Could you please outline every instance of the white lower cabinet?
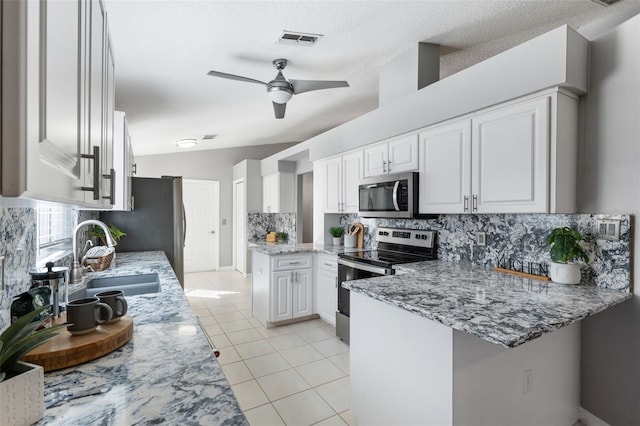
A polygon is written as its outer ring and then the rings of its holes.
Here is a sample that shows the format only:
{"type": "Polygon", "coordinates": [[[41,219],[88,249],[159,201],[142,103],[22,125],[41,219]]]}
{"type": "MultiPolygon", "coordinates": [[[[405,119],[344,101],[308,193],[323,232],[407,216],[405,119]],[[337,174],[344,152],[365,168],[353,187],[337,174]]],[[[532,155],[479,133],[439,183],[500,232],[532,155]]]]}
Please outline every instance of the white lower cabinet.
{"type": "Polygon", "coordinates": [[[316,292],[317,310],[321,318],[327,322],[335,326],[337,306],[338,283],[337,256],[326,254],[317,254],[316,292]]]}
{"type": "Polygon", "coordinates": [[[313,254],[277,255],[271,256],[253,251],[252,256],[252,315],[266,326],[272,323],[310,316],[314,313],[313,304],[313,254]]]}

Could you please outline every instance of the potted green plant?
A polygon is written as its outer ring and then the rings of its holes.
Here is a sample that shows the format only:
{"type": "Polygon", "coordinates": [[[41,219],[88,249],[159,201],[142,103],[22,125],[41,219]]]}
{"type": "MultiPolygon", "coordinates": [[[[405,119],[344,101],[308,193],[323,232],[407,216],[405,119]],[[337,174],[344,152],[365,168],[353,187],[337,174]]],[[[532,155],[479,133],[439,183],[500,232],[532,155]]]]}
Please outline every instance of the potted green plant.
{"type": "Polygon", "coordinates": [[[58,330],[68,324],[63,324],[38,330],[47,320],[33,322],[43,311],[50,309],[50,305],[46,305],[19,318],[0,335],[0,413],[1,423],[8,422],[8,424],[32,424],[42,419],[44,412],[44,372],[41,366],[19,361],[21,357],[38,346],[55,337],[58,330]],[[16,404],[15,401],[31,401],[27,404],[16,404]],[[39,401],[35,405],[32,401],[39,401]]]}
{"type": "MultiPolygon", "coordinates": [[[[98,238],[101,242],[102,245],[107,246],[104,230],[99,226],[94,225],[91,229],[91,235],[98,238]]],[[[112,224],[108,224],[108,228],[114,240],[117,242],[124,236],[128,235],[112,224]]]]}
{"type": "Polygon", "coordinates": [[[589,259],[587,254],[580,245],[580,241],[583,240],[583,236],[579,231],[566,227],[562,227],[553,229],[547,240],[547,244],[551,247],[549,253],[552,261],[549,268],[550,276],[553,282],[567,284],[579,284],[581,277],[579,265],[575,263],[568,263],[577,260],[581,260],[588,264],[589,259]]]}
{"type": "Polygon", "coordinates": [[[276,234],[278,243],[279,242],[287,242],[288,236],[289,235],[285,232],[277,232],[276,234]]]}
{"type": "Polygon", "coordinates": [[[330,227],[328,232],[332,235],[333,239],[333,246],[337,246],[341,245],[341,238],[345,230],[341,227],[330,227]]]}

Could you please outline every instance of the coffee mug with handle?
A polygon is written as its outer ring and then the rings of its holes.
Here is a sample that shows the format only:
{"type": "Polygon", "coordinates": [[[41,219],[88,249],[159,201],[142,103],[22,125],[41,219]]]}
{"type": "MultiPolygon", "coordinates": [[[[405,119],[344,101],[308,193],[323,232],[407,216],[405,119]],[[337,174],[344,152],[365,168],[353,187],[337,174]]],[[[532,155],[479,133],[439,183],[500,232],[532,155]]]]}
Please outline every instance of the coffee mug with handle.
{"type": "Polygon", "coordinates": [[[124,297],[124,292],[121,290],[113,290],[97,293],[96,295],[100,300],[100,302],[104,303],[110,306],[113,312],[112,318],[109,322],[113,322],[119,320],[127,313],[128,305],[126,300],[124,297]]]}
{"type": "Polygon", "coordinates": [[[95,330],[97,326],[111,320],[113,312],[110,306],[104,303],[101,303],[99,297],[87,297],[89,298],[78,299],[70,301],[67,305],[67,321],[70,325],[66,329],[73,335],[80,335],[89,333],[95,330]]]}

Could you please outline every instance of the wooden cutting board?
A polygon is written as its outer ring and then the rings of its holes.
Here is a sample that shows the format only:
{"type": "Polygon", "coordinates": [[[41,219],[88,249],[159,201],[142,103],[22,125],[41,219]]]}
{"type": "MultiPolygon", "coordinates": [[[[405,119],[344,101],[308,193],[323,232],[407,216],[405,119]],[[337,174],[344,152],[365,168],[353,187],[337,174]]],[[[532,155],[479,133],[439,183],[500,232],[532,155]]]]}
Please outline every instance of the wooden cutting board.
{"type": "MultiPolygon", "coordinates": [[[[87,362],[105,355],[126,344],[133,337],[133,320],[131,316],[125,315],[119,320],[112,323],[98,326],[96,330],[85,335],[73,336],[64,328],[60,329],[56,337],[23,356],[21,360],[42,366],[45,372],[69,367],[87,362]]],[[[62,324],[66,322],[66,314],[64,313],[53,322],[56,324],[62,324]]]]}
{"type": "Polygon", "coordinates": [[[363,248],[364,242],[364,226],[360,223],[354,223],[353,226],[355,226],[357,230],[356,233],[356,248],[363,248]]]}

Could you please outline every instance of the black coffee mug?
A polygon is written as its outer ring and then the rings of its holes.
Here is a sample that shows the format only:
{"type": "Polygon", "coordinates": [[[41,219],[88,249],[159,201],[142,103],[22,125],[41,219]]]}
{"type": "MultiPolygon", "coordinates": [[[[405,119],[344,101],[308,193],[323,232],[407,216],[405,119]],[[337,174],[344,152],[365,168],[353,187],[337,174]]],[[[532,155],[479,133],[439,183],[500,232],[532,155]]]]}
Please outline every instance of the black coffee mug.
{"type": "Polygon", "coordinates": [[[111,320],[113,312],[110,306],[104,303],[101,303],[99,297],[87,297],[89,298],[78,299],[70,301],[67,305],[67,323],[71,324],[66,329],[73,335],[80,335],[89,333],[96,329],[97,326],[111,320]]]}
{"type": "Polygon", "coordinates": [[[111,291],[107,291],[95,294],[95,296],[99,298],[101,302],[106,304],[110,306],[112,310],[113,314],[112,318],[109,322],[113,322],[118,320],[127,313],[128,305],[126,300],[124,297],[124,292],[121,290],[115,290],[111,291]]]}

